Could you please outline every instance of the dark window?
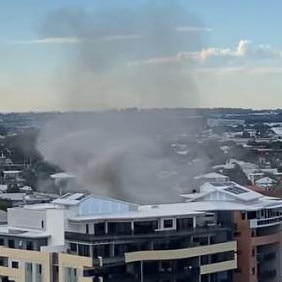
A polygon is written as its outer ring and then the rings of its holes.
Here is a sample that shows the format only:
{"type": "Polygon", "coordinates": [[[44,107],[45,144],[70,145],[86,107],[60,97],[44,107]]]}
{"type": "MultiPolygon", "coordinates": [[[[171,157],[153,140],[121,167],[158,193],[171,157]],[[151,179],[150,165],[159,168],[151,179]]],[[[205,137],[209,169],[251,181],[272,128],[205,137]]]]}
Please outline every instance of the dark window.
{"type": "Polygon", "coordinates": [[[234,236],[237,237],[241,236],[241,232],[234,232],[234,236]]]}
{"type": "Polygon", "coordinates": [[[0,239],[0,245],[3,246],[4,244],[4,239],[0,239]]]}
{"type": "Polygon", "coordinates": [[[246,218],[246,215],[243,211],[241,214],[242,221],[243,220],[247,219],[246,218]]]}
{"type": "Polygon", "coordinates": [[[255,267],[252,267],[251,271],[253,276],[254,274],[255,276],[255,267]]]}
{"type": "Polygon", "coordinates": [[[41,224],[41,228],[44,228],[44,221],[42,219],[41,224]]]}
{"type": "Polygon", "coordinates": [[[41,275],[42,271],[42,265],[40,264],[38,264],[38,271],[41,275]]]}
{"type": "Polygon", "coordinates": [[[253,247],[252,252],[252,257],[256,256],[255,255],[255,249],[253,247]]]}
{"type": "Polygon", "coordinates": [[[71,251],[76,253],[77,251],[77,244],[73,243],[70,243],[70,249],[71,251]]]}
{"type": "Polygon", "coordinates": [[[256,212],[257,211],[250,211],[252,212],[248,212],[248,219],[255,219],[257,217],[256,212]]]}
{"type": "Polygon", "coordinates": [[[19,263],[14,261],[12,261],[12,268],[19,268],[19,263]]]}
{"type": "Polygon", "coordinates": [[[89,224],[86,224],[86,234],[89,234],[89,224]]]}
{"type": "Polygon", "coordinates": [[[27,241],[26,244],[26,249],[29,250],[33,250],[34,249],[33,246],[33,242],[31,241],[27,241]]]}
{"type": "Polygon", "coordinates": [[[181,231],[184,230],[188,230],[193,228],[193,218],[179,218],[181,219],[177,219],[177,230],[181,231]]]}
{"type": "Polygon", "coordinates": [[[78,255],[83,256],[89,256],[90,254],[90,250],[89,245],[85,245],[79,244],[78,247],[78,255]]]}
{"type": "Polygon", "coordinates": [[[158,222],[157,220],[155,221],[138,221],[134,222],[134,233],[137,234],[144,234],[153,233],[158,227],[158,222]]]}
{"type": "Polygon", "coordinates": [[[95,257],[100,256],[105,257],[109,257],[110,255],[110,247],[107,243],[107,245],[94,245],[93,248],[93,256],[95,257]]]}
{"type": "Polygon", "coordinates": [[[8,241],[8,247],[11,248],[15,248],[15,241],[11,239],[9,240],[8,241]]]}
{"type": "Polygon", "coordinates": [[[103,222],[99,223],[94,224],[95,235],[105,235],[105,223],[103,222]]]}
{"type": "Polygon", "coordinates": [[[130,235],[131,233],[131,223],[129,222],[110,222],[108,225],[108,234],[115,235],[130,235]]]}
{"type": "Polygon", "coordinates": [[[173,220],[171,219],[168,219],[164,220],[163,224],[164,228],[172,228],[173,226],[173,220]]]}

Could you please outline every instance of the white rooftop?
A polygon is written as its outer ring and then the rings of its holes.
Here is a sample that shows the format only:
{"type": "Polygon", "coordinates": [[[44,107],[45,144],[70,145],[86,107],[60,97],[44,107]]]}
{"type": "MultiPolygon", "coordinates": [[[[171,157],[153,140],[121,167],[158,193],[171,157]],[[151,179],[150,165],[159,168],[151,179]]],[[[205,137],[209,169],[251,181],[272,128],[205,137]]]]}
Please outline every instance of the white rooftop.
{"type": "Polygon", "coordinates": [[[7,235],[11,236],[13,235],[18,237],[27,238],[46,238],[51,236],[52,235],[48,233],[43,231],[37,231],[33,229],[29,229],[17,228],[12,227],[12,228],[7,225],[0,225],[0,234],[3,235],[7,235]]]}
{"type": "Polygon", "coordinates": [[[271,129],[276,135],[281,136],[282,136],[282,127],[272,127],[271,129]]]}
{"type": "Polygon", "coordinates": [[[264,184],[264,185],[268,184],[272,184],[276,182],[276,181],[272,179],[269,177],[264,177],[256,181],[256,184],[260,184],[260,185],[264,184]]]}
{"type": "Polygon", "coordinates": [[[59,172],[61,173],[57,173],[50,175],[51,178],[56,179],[64,179],[71,178],[75,178],[75,176],[64,172],[59,172]]]}
{"type": "Polygon", "coordinates": [[[209,209],[213,206],[213,210],[257,210],[265,208],[282,208],[282,200],[278,198],[272,197],[267,197],[261,194],[250,189],[240,185],[234,182],[228,182],[224,183],[206,183],[200,187],[200,193],[186,194],[180,195],[185,198],[188,204],[194,206],[195,210],[204,210],[209,209]]]}
{"type": "Polygon", "coordinates": [[[10,170],[8,171],[3,171],[4,174],[18,174],[22,172],[19,170],[10,170]]]}
{"type": "Polygon", "coordinates": [[[137,211],[130,211],[121,213],[105,214],[101,214],[86,216],[75,216],[70,218],[71,221],[90,221],[92,220],[95,221],[108,219],[106,220],[131,220],[136,219],[136,220],[156,218],[163,217],[170,217],[193,216],[199,215],[205,212],[197,211],[191,208],[190,204],[184,203],[177,203],[179,204],[156,205],[149,205],[139,206],[137,211]]]}
{"type": "Polygon", "coordinates": [[[223,179],[227,179],[228,177],[224,175],[214,172],[210,172],[212,173],[208,173],[203,175],[196,176],[195,179],[219,179],[217,178],[223,179]]]}

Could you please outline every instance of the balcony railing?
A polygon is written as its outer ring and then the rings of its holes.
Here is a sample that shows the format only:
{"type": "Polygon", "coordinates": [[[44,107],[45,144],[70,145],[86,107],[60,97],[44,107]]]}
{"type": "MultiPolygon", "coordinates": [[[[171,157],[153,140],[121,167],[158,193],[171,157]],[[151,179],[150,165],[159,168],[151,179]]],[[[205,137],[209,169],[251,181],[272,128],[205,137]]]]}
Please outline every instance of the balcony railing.
{"type": "Polygon", "coordinates": [[[282,215],[274,217],[271,218],[255,219],[250,220],[250,228],[256,228],[269,226],[276,225],[282,223],[282,215]]]}
{"type": "Polygon", "coordinates": [[[139,234],[135,234],[133,231],[129,234],[119,234],[117,233],[102,235],[89,234],[73,232],[65,232],[65,236],[66,240],[75,241],[81,241],[89,243],[101,242],[102,241],[104,242],[116,240],[132,240],[162,238],[177,238],[182,236],[191,235],[201,235],[210,234],[227,231],[231,231],[231,227],[226,227],[219,225],[215,225],[213,226],[209,226],[179,231],[180,230],[158,231],[152,231],[151,233],[139,234]]]}

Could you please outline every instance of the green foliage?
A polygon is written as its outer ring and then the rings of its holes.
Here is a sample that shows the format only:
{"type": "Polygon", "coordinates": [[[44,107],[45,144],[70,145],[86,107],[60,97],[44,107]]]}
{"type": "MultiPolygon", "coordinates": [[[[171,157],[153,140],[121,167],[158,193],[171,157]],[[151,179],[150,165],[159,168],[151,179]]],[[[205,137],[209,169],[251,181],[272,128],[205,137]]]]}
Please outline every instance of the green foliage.
{"type": "Polygon", "coordinates": [[[19,187],[15,184],[9,184],[7,189],[7,193],[19,193],[20,192],[19,187]]]}
{"type": "Polygon", "coordinates": [[[0,210],[7,211],[7,209],[12,207],[12,202],[9,200],[5,200],[1,199],[0,202],[0,210]]]}

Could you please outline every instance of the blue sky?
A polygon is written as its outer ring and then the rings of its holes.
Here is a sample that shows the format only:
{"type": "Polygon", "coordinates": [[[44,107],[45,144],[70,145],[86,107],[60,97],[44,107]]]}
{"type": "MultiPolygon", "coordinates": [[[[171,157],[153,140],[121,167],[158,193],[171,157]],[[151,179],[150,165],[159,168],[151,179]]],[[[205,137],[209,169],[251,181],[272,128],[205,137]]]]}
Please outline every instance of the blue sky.
{"type": "Polygon", "coordinates": [[[277,0],[270,1],[256,0],[246,1],[242,0],[232,1],[220,0],[174,1],[176,8],[160,0],[113,1],[89,0],[79,1],[75,0],[23,1],[10,0],[0,2],[0,88],[2,100],[0,107],[0,111],[69,109],[77,107],[78,95],[84,101],[79,104],[78,109],[100,109],[118,107],[137,106],[141,107],[186,106],[215,107],[219,106],[265,108],[275,108],[282,107],[282,100],[280,93],[282,89],[281,77],[282,73],[282,39],[280,35],[282,2],[277,0]],[[162,93],[164,89],[154,84],[160,83],[151,77],[169,81],[164,95],[155,95],[153,91],[162,93]],[[183,93],[172,100],[169,90],[180,83],[183,93]],[[71,11],[71,19],[61,20],[60,15],[66,15],[65,11],[71,11]],[[186,91],[193,92],[193,96],[185,97],[186,91]],[[105,43],[92,44],[98,40],[105,43]],[[86,34],[91,44],[86,43],[86,34]],[[183,76],[187,74],[187,85],[183,76]],[[151,6],[157,9],[151,13],[151,6]],[[151,30],[151,24],[157,27],[151,30]],[[87,63],[90,57],[92,64],[87,63]]]}

